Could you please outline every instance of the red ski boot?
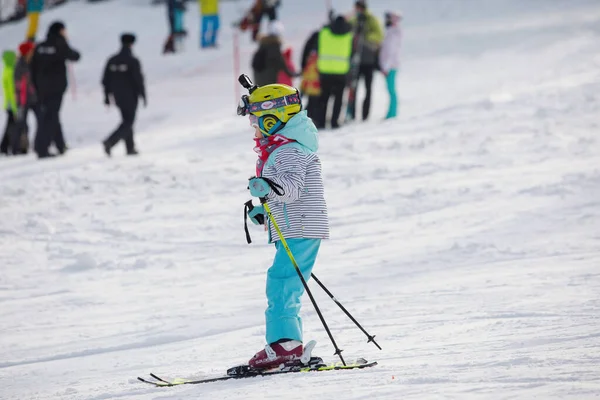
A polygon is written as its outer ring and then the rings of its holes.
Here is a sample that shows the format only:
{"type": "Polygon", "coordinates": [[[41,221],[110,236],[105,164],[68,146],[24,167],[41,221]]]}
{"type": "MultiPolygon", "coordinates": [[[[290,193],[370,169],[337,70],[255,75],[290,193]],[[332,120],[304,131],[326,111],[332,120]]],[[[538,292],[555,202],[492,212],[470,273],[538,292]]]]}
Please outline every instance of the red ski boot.
{"type": "Polygon", "coordinates": [[[298,361],[300,360],[303,354],[303,346],[301,342],[292,340],[280,343],[274,343],[270,345],[266,345],[264,350],[262,350],[255,354],[249,361],[249,366],[253,368],[262,369],[267,369],[276,367],[282,364],[298,361]]]}

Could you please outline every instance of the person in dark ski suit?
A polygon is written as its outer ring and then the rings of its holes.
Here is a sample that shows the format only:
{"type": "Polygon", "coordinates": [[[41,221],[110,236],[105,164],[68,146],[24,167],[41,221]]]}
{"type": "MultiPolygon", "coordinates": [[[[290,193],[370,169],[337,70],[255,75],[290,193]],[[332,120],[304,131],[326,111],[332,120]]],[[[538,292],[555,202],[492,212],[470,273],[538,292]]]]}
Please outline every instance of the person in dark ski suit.
{"type": "Polygon", "coordinates": [[[320,106],[314,122],[318,128],[324,128],[326,124],[326,118],[329,99],[332,95],[334,98],[334,102],[331,120],[331,127],[334,129],[339,127],[339,120],[347,78],[351,65],[353,35],[351,26],[343,16],[338,16],[335,20],[318,32],[317,37],[317,51],[318,55],[317,66],[320,77],[320,85],[321,89],[320,106]]]}
{"type": "Polygon", "coordinates": [[[31,41],[25,41],[19,47],[19,51],[21,55],[16,64],[14,74],[16,97],[18,108],[16,128],[13,133],[12,143],[19,143],[20,147],[16,149],[13,146],[13,154],[23,154],[27,153],[29,144],[28,133],[27,117],[30,110],[34,113],[36,121],[36,129],[39,129],[41,117],[41,111],[36,92],[32,82],[30,70],[30,64],[33,54],[35,46],[31,41]]]}
{"type": "Polygon", "coordinates": [[[126,33],[121,36],[121,51],[109,59],[105,68],[102,80],[105,97],[104,102],[106,106],[111,106],[111,95],[114,103],[120,110],[122,117],[122,122],[118,127],[103,143],[105,153],[110,157],[112,148],[122,138],[125,142],[127,155],[134,155],[139,154],[135,148],[133,127],[135,120],[138,103],[138,99],[142,98],[145,107],[147,103],[145,85],[140,62],[132,53],[132,47],[136,39],[134,34],[126,33]]]}
{"type": "Polygon", "coordinates": [[[58,21],[51,24],[48,31],[46,40],[38,45],[35,49],[30,66],[31,70],[31,77],[42,108],[42,119],[34,144],[34,149],[40,159],[55,156],[48,150],[53,141],[61,155],[67,150],[63,134],[59,115],[64,94],[67,88],[67,76],[66,61],[79,61],[80,53],[70,47],[67,42],[64,23],[58,21]]]}
{"type": "Polygon", "coordinates": [[[282,46],[281,35],[283,29],[280,22],[275,21],[269,24],[269,34],[260,38],[259,47],[253,56],[252,61],[252,66],[254,74],[254,82],[259,86],[277,83],[279,72],[282,71],[292,77],[300,76],[296,72],[289,69],[283,56],[281,46],[282,46]]]}

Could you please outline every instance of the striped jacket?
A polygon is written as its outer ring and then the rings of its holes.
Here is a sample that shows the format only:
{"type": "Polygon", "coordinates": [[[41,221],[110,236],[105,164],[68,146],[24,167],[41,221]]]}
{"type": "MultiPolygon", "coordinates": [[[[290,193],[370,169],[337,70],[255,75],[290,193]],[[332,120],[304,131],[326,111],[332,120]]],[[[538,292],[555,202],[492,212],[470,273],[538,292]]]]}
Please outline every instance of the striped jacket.
{"type": "MultiPolygon", "coordinates": [[[[317,129],[307,115],[305,110],[290,119],[282,130],[277,133],[297,142],[278,147],[269,157],[263,169],[262,176],[271,180],[283,187],[283,195],[279,196],[272,191],[267,197],[267,202],[275,219],[285,238],[306,238],[329,239],[329,226],[326,202],[325,201],[320,159],[317,155],[318,143],[317,129]]],[[[272,223],[268,220],[269,232],[269,242],[278,241],[279,237],[272,223]]]]}

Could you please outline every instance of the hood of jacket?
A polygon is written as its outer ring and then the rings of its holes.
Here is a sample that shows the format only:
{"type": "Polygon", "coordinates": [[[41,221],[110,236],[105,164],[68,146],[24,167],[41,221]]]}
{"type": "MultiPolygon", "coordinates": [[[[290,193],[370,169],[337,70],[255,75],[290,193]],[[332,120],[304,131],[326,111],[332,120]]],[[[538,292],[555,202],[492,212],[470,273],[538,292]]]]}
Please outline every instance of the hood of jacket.
{"type": "Polygon", "coordinates": [[[14,68],[15,65],[17,60],[17,56],[15,51],[8,50],[3,52],[2,57],[4,65],[8,68],[14,68]]]}
{"type": "Polygon", "coordinates": [[[295,141],[305,147],[312,152],[316,152],[318,149],[318,131],[312,120],[307,115],[307,111],[303,110],[291,118],[286,124],[282,130],[278,132],[278,134],[295,141]]]}
{"type": "Polygon", "coordinates": [[[52,23],[48,29],[47,34],[47,39],[53,38],[56,37],[61,36],[60,33],[65,27],[64,23],[60,21],[55,21],[57,22],[52,23]]]}
{"type": "Polygon", "coordinates": [[[329,27],[332,33],[337,35],[341,35],[346,34],[352,31],[352,26],[343,16],[339,16],[329,24],[329,27]]]}

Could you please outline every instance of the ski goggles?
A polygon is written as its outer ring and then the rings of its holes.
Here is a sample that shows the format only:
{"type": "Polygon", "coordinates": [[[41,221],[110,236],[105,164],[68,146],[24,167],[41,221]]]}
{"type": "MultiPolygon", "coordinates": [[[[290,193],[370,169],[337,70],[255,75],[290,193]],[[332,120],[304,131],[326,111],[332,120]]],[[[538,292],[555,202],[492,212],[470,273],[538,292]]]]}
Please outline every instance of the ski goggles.
{"type": "Polygon", "coordinates": [[[243,95],[241,98],[237,108],[237,115],[244,116],[257,112],[284,107],[288,105],[292,105],[296,104],[301,105],[301,98],[299,93],[296,89],[296,93],[271,100],[254,103],[249,103],[249,95],[243,95]]]}

